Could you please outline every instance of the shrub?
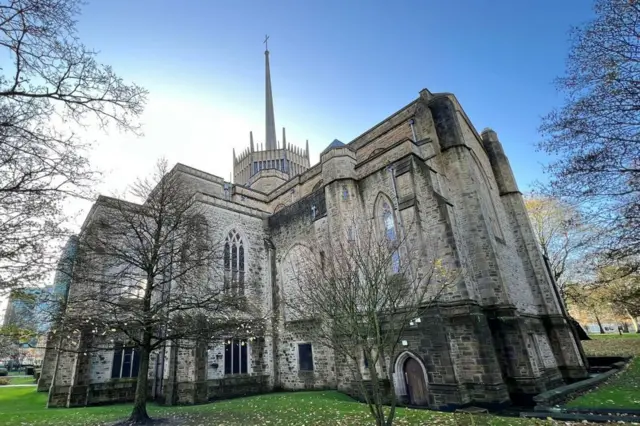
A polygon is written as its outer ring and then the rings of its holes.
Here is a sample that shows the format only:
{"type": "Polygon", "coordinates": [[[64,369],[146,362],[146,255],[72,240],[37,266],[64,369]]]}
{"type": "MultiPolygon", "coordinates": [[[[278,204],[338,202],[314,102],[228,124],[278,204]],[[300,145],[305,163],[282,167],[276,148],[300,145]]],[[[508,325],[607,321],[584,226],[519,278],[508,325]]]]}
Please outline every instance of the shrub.
{"type": "Polygon", "coordinates": [[[0,377],[3,376],[8,376],[8,370],[5,368],[0,368],[0,377]]]}
{"type": "Polygon", "coordinates": [[[5,385],[11,384],[10,383],[10,378],[8,377],[0,377],[0,386],[5,385]]]}

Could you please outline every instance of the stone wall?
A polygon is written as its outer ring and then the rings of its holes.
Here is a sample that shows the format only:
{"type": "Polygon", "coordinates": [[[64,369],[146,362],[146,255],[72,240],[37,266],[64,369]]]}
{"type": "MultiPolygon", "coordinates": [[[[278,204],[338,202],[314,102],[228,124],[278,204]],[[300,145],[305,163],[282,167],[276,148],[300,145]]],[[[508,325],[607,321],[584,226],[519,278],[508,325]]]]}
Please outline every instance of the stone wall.
{"type": "MultiPolygon", "coordinates": [[[[268,323],[267,332],[249,345],[250,368],[246,375],[224,375],[224,348],[222,342],[200,342],[195,345],[168,348],[153,356],[149,373],[157,400],[170,404],[188,404],[279,389],[314,389],[337,388],[354,395],[354,383],[345,364],[328,348],[311,340],[313,323],[290,315],[285,306],[297,278],[295,267],[287,266],[287,260],[295,259],[297,243],[309,242],[314,250],[349,234],[352,220],[381,221],[381,202],[390,204],[397,233],[407,241],[401,256],[412,250],[418,274],[427,275],[437,259],[455,276],[425,320],[407,329],[401,339],[407,341],[383,366],[403,397],[403,360],[410,356],[422,363],[426,372],[430,406],[444,408],[465,404],[500,404],[525,398],[564,381],[585,375],[578,345],[561,313],[534,238],[515,179],[495,133],[485,132],[480,136],[452,94],[432,94],[424,89],[420,97],[348,144],[324,153],[319,164],[285,182],[281,172],[263,170],[250,188],[237,185],[224,192],[225,179],[178,164],[176,169],[201,195],[212,237],[222,245],[230,230],[241,234],[245,251],[245,293],[268,323]],[[299,371],[298,344],[312,343],[314,371],[299,371]],[[164,370],[156,375],[155,366],[164,370]]],[[[110,380],[112,352],[105,351],[87,355],[62,355],[59,376],[52,397],[56,404],[77,405],[129,400],[135,380],[110,380]]],[[[39,390],[45,390],[51,381],[52,348],[46,350],[39,390]]]]}

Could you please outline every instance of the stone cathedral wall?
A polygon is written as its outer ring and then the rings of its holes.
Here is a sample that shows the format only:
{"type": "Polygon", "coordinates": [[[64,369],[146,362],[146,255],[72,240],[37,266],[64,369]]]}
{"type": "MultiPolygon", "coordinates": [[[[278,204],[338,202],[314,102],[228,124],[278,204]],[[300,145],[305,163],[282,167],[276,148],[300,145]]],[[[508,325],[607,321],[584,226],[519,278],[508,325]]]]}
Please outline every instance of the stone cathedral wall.
{"type": "MultiPolygon", "coordinates": [[[[227,184],[223,179],[180,164],[175,168],[198,192],[213,239],[223,245],[226,235],[233,229],[241,235],[245,249],[245,291],[260,308],[269,326],[262,340],[249,346],[249,375],[225,376],[223,368],[224,345],[218,341],[192,349],[168,350],[164,360],[165,400],[174,403],[198,403],[239,392],[260,392],[273,389],[338,389],[354,394],[353,382],[343,364],[330,349],[310,340],[310,324],[288,312],[285,303],[297,278],[295,264],[299,244],[310,243],[315,251],[346,234],[353,220],[381,220],[380,205],[385,200],[392,208],[397,233],[405,233],[409,245],[419,251],[419,273],[427,274],[436,258],[453,271],[455,278],[426,316],[430,320],[410,326],[402,337],[406,342],[384,365],[402,390],[402,365],[395,362],[411,354],[426,370],[431,407],[448,407],[468,403],[502,403],[519,395],[538,393],[561,380],[560,369],[571,370],[576,377],[584,372],[578,357],[578,347],[559,315],[553,295],[517,191],[505,193],[496,161],[490,154],[484,134],[480,136],[452,94],[432,94],[424,90],[419,98],[344,146],[322,153],[320,163],[285,182],[278,173],[263,170],[253,187],[227,184]],[[298,344],[312,343],[314,371],[300,371],[298,344]],[[175,354],[179,363],[173,367],[170,361],[175,354]]],[[[77,377],[98,387],[108,385],[111,353],[95,353],[89,360],[62,359],[61,386],[72,388],[77,377]]],[[[126,388],[115,399],[129,394],[126,388]]],[[[100,394],[100,398],[109,398],[109,392],[100,394]]]]}
{"type": "Polygon", "coordinates": [[[275,306],[273,329],[276,334],[275,350],[276,356],[274,375],[275,387],[283,389],[322,389],[335,388],[335,369],[333,353],[330,349],[311,339],[308,329],[312,325],[304,321],[298,321],[287,308],[285,300],[291,296],[292,291],[298,284],[295,263],[296,256],[301,255],[300,244],[316,244],[316,248],[321,246],[326,225],[326,206],[323,188],[310,194],[296,203],[285,207],[273,215],[268,220],[271,238],[275,251],[276,272],[274,286],[274,308],[275,306]],[[298,345],[302,343],[312,343],[314,371],[299,371],[298,345]]]}

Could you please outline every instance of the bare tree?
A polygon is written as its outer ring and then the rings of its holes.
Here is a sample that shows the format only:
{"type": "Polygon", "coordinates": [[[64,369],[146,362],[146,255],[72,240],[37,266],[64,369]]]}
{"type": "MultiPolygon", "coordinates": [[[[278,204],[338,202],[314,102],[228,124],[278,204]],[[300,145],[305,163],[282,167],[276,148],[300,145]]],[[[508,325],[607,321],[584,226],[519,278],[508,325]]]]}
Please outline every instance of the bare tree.
{"type": "Polygon", "coordinates": [[[597,234],[576,208],[558,199],[540,194],[528,194],[525,198],[525,204],[532,226],[537,241],[543,254],[549,261],[553,275],[562,297],[566,300],[565,285],[591,272],[594,251],[597,234]]]}
{"type": "Polygon", "coordinates": [[[623,266],[605,266],[598,271],[598,281],[602,287],[607,296],[609,301],[622,317],[627,317],[632,323],[637,333],[640,333],[640,329],[638,325],[638,318],[640,318],[640,273],[636,272],[630,272],[623,266]]]}
{"type": "Polygon", "coordinates": [[[18,346],[15,339],[12,336],[5,334],[0,329],[0,359],[4,360],[9,359],[14,360],[18,358],[19,353],[18,346]]]}
{"type": "Polygon", "coordinates": [[[241,290],[235,287],[225,288],[220,274],[223,246],[212,237],[199,194],[176,172],[169,172],[166,162],[160,161],[152,178],[139,180],[131,189],[131,195],[142,202],[138,204],[118,199],[102,197],[81,235],[75,269],[76,276],[69,295],[64,325],[68,332],[87,336],[78,351],[114,349],[111,340],[126,337],[126,343],[139,351],[139,369],[134,405],[129,422],[143,423],[149,420],[146,408],[148,389],[148,374],[150,354],[168,341],[173,345],[206,342],[220,339],[223,332],[253,335],[262,324],[260,314],[241,290]]]}
{"type": "Polygon", "coordinates": [[[640,74],[640,3],[634,0],[595,0],[596,19],[572,31],[572,45],[568,58],[565,76],[557,80],[558,89],[566,94],[564,105],[546,116],[541,127],[544,139],[540,144],[541,149],[559,158],[548,168],[552,176],[550,187],[557,197],[581,204],[592,218],[599,220],[607,236],[604,254],[611,262],[624,261],[636,271],[640,265],[640,74]]]}
{"type": "Polygon", "coordinates": [[[20,344],[30,340],[34,337],[33,331],[20,328],[14,325],[6,326],[0,327],[0,359],[8,358],[17,364],[20,358],[20,344]]]}
{"type": "Polygon", "coordinates": [[[63,203],[70,195],[85,195],[96,176],[90,169],[86,156],[87,143],[73,133],[73,126],[85,126],[95,123],[104,128],[112,125],[124,131],[139,132],[138,120],[147,100],[146,90],[134,84],[125,84],[109,66],[96,62],[96,52],[88,49],[78,40],[75,18],[78,14],[82,0],[2,0],[0,4],[0,50],[4,48],[5,58],[0,75],[0,291],[19,286],[33,285],[51,270],[55,261],[52,247],[65,235],[63,203]]]}
{"type": "MultiPolygon", "coordinates": [[[[295,322],[312,322],[312,338],[335,352],[337,360],[344,362],[336,368],[346,368],[357,385],[360,395],[366,402],[378,426],[391,425],[395,415],[396,400],[393,381],[390,376],[389,364],[394,356],[405,330],[422,316],[435,303],[457,275],[444,265],[442,259],[426,256],[420,244],[414,245],[405,237],[396,238],[377,231],[373,220],[353,220],[346,234],[319,248],[317,242],[310,241],[298,247],[298,254],[288,256],[290,264],[285,266],[295,277],[290,287],[285,289],[285,319],[292,327],[295,322]]],[[[404,235],[411,235],[411,226],[406,226],[404,235]]]]}

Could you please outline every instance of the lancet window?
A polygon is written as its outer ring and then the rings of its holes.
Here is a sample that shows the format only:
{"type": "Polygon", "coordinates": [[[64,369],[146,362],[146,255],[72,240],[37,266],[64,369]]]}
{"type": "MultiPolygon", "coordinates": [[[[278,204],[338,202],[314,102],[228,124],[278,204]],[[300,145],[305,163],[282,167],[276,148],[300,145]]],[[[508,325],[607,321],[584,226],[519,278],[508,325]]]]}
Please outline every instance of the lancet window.
{"type": "Polygon", "coordinates": [[[398,273],[400,269],[400,257],[396,246],[397,242],[397,235],[395,221],[392,209],[388,201],[384,200],[382,203],[382,223],[385,237],[393,248],[392,259],[392,269],[394,273],[398,273]]]}
{"type": "Polygon", "coordinates": [[[245,248],[241,235],[233,230],[227,235],[224,248],[224,291],[236,295],[244,295],[245,273],[245,248]]]}

